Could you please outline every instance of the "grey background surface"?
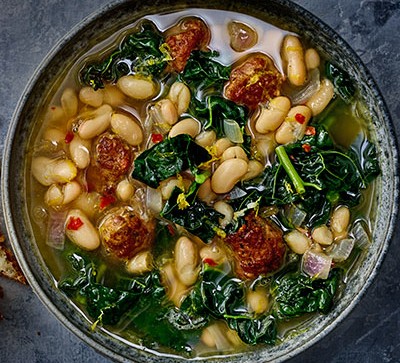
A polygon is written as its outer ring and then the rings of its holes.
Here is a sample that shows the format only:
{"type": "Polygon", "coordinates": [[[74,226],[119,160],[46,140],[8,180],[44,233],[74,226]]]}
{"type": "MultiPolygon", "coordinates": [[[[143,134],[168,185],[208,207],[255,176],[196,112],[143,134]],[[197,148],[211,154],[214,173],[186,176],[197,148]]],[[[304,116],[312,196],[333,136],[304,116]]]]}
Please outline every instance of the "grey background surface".
{"type": "MultiPolygon", "coordinates": [[[[0,0],[0,152],[2,153],[8,123],[26,84],[34,71],[46,54],[62,36],[80,21],[101,6],[107,4],[107,0],[0,0]]],[[[364,362],[400,362],[400,287],[399,283],[400,229],[398,225],[389,250],[378,275],[358,305],[338,328],[305,352],[290,360],[290,362],[364,362]]],[[[346,0],[296,0],[296,2],[319,17],[338,32],[353,48],[366,64],[381,90],[390,110],[395,126],[396,135],[400,136],[400,107],[399,103],[400,61],[400,1],[346,0]]],[[[0,299],[0,310],[5,318],[0,323],[0,362],[6,363],[11,362],[105,362],[109,361],[81,342],[48,312],[29,287],[1,278],[0,283],[4,291],[4,297],[0,299]]],[[[5,230],[2,216],[0,229],[5,230]]]]}

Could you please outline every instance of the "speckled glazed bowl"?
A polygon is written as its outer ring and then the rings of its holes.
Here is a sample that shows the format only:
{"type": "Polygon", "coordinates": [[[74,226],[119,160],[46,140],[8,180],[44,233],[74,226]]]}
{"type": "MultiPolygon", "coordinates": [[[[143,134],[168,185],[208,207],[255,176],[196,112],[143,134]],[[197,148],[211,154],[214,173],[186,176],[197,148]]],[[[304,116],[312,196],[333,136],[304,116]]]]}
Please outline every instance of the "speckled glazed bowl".
{"type": "MultiPolygon", "coordinates": [[[[28,141],[35,129],[35,122],[45,100],[41,97],[54,87],[54,83],[76,59],[92,46],[114,32],[147,14],[166,12],[187,7],[221,9],[246,13],[271,23],[278,18],[291,30],[297,31],[317,45],[320,51],[338,63],[352,75],[357,82],[361,94],[371,114],[372,121],[369,126],[373,140],[377,145],[382,172],[377,184],[376,215],[373,221],[373,242],[355,277],[350,277],[344,294],[332,312],[326,316],[319,316],[307,331],[275,347],[264,347],[226,358],[206,358],[207,362],[279,362],[290,358],[309,347],[327,334],[342,321],[356,304],[376,274],[387,249],[396,222],[398,191],[399,187],[396,142],[388,112],[377,87],[358,57],[336,33],[312,15],[296,5],[284,0],[247,1],[199,0],[168,0],[148,2],[134,0],[130,1],[118,1],[100,10],[80,24],[62,39],[42,63],[26,88],[15,113],[8,133],[2,168],[2,188],[3,206],[8,232],[17,258],[31,286],[42,301],[61,322],[88,344],[115,361],[152,362],[173,362],[185,360],[178,357],[160,357],[142,348],[121,340],[100,329],[91,332],[90,323],[56,287],[54,281],[39,252],[28,218],[26,203],[24,165],[28,141]]],[[[201,9],[196,14],[201,16],[201,9]]]]}

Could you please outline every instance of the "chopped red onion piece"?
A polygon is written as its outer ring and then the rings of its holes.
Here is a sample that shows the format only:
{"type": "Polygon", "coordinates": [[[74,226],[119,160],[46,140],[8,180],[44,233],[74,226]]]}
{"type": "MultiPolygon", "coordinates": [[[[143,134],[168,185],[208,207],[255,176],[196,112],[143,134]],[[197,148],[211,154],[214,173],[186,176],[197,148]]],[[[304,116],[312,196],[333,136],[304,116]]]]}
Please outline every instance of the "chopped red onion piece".
{"type": "Polygon", "coordinates": [[[46,244],[51,247],[57,249],[62,250],[64,249],[65,239],[64,227],[66,218],[66,211],[57,212],[52,210],[49,214],[49,221],[48,225],[47,234],[46,244]]]}
{"type": "Polygon", "coordinates": [[[327,279],[331,268],[332,261],[332,257],[328,256],[324,253],[311,250],[307,250],[303,255],[302,260],[302,268],[303,272],[310,276],[314,278],[327,279]]]}

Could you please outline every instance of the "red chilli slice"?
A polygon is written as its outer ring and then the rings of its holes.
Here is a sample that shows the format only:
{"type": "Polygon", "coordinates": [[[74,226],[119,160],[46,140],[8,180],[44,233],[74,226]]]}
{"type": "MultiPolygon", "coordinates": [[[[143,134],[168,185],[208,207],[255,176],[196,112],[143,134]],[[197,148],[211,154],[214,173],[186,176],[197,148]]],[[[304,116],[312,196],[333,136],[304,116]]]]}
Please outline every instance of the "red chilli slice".
{"type": "Polygon", "coordinates": [[[296,113],[295,115],[295,119],[298,123],[303,124],[304,124],[305,120],[305,116],[300,113],[296,113]]]}
{"type": "Polygon", "coordinates": [[[72,141],[74,137],[74,133],[72,131],[68,131],[66,134],[66,135],[64,140],[66,144],[68,144],[72,141]]]}
{"type": "Polygon", "coordinates": [[[71,216],[69,219],[67,226],[68,231],[69,230],[73,230],[75,231],[82,227],[84,223],[83,222],[79,217],[75,217],[71,216]]]}
{"type": "Polygon", "coordinates": [[[218,266],[217,265],[217,264],[213,259],[209,258],[206,258],[202,261],[206,264],[212,267],[218,266]]]}
{"type": "Polygon", "coordinates": [[[116,198],[114,196],[110,195],[104,195],[106,196],[101,196],[99,206],[100,209],[104,209],[105,208],[116,201],[116,198]]]}
{"type": "Polygon", "coordinates": [[[307,126],[305,131],[305,135],[310,136],[314,136],[316,134],[316,130],[315,127],[311,126],[307,126]]]}
{"type": "Polygon", "coordinates": [[[151,139],[153,143],[158,143],[162,141],[163,141],[163,135],[161,134],[154,134],[154,132],[151,136],[151,139]]]}

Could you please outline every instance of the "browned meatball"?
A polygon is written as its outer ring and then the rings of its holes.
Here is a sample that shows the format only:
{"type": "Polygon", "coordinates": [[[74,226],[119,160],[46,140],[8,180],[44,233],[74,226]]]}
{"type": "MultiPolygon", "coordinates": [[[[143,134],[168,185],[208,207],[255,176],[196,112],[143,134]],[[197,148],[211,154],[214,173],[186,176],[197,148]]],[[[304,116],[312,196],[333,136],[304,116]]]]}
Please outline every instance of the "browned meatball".
{"type": "Polygon", "coordinates": [[[236,103],[246,106],[251,109],[256,108],[258,104],[263,103],[274,97],[279,95],[283,77],[275,67],[272,60],[268,56],[261,54],[257,54],[251,56],[238,66],[232,70],[229,81],[225,88],[225,96],[236,103]]]}
{"type": "Polygon", "coordinates": [[[285,245],[283,241],[282,232],[273,222],[264,218],[258,216],[253,211],[245,217],[246,223],[241,226],[238,231],[226,237],[225,241],[232,249],[236,264],[235,268],[238,276],[244,279],[248,278],[252,279],[261,274],[272,272],[280,268],[283,262],[286,249],[285,245]]]}
{"type": "Polygon", "coordinates": [[[123,259],[132,259],[139,251],[147,250],[151,247],[154,237],[154,224],[153,220],[147,221],[140,217],[138,213],[129,207],[125,207],[112,212],[105,217],[102,222],[99,229],[102,242],[107,252],[114,256],[123,259]]]}
{"type": "Polygon", "coordinates": [[[128,172],[132,164],[132,152],[131,148],[122,138],[117,135],[106,132],[98,138],[95,148],[95,163],[102,175],[106,177],[110,181],[115,181],[119,179],[128,172]]]}
{"type": "Polygon", "coordinates": [[[174,28],[171,35],[167,36],[166,43],[168,45],[170,54],[172,57],[172,67],[175,71],[180,72],[184,69],[191,52],[196,49],[203,49],[208,44],[210,37],[210,33],[208,28],[204,22],[199,19],[194,18],[190,18],[183,21],[177,28],[177,33],[174,28]]]}

